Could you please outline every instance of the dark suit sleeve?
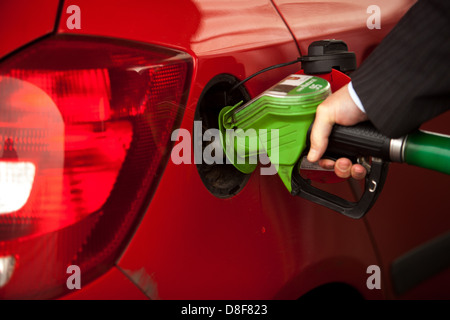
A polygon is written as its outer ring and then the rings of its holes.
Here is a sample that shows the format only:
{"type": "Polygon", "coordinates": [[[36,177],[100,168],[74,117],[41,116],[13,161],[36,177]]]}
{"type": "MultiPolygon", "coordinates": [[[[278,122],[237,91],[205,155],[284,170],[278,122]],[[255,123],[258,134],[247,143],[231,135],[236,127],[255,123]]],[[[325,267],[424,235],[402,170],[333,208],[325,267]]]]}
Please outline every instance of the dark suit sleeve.
{"type": "Polygon", "coordinates": [[[372,53],[352,75],[353,86],[361,101],[371,122],[384,134],[391,137],[398,137],[410,132],[424,122],[449,109],[450,105],[450,0],[420,0],[411,8],[372,53]]]}

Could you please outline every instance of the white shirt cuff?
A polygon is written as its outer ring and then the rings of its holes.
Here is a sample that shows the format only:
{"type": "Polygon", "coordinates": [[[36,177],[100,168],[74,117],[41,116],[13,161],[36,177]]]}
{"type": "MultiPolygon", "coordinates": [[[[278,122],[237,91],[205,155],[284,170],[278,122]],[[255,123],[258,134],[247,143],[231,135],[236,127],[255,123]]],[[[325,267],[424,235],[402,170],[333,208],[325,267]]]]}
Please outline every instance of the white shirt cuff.
{"type": "Polygon", "coordinates": [[[351,81],[348,85],[348,91],[352,99],[359,109],[364,113],[366,113],[366,112],[362,103],[360,99],[355,91],[353,87],[352,83],[351,81]]]}

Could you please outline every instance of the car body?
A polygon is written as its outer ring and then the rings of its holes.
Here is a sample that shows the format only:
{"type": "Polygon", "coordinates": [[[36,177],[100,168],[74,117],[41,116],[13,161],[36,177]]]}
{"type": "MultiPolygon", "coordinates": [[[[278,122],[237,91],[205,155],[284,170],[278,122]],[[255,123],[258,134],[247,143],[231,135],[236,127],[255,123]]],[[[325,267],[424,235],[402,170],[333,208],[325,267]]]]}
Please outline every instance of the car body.
{"type": "MultiPolygon", "coordinates": [[[[58,273],[59,289],[45,290],[45,279],[27,292],[26,284],[20,283],[20,269],[32,258],[17,260],[10,281],[0,291],[2,298],[127,299],[297,299],[311,293],[330,298],[405,299],[449,298],[450,270],[407,275],[395,266],[425,244],[442,239],[450,230],[449,176],[399,164],[392,164],[385,187],[377,203],[363,219],[354,220],[300,198],[291,196],[277,175],[264,176],[256,172],[239,180],[235,189],[226,185],[237,172],[224,173],[225,181],[217,180],[215,185],[204,164],[176,164],[166,155],[154,177],[154,185],[145,190],[145,198],[110,261],[87,277],[81,267],[81,289],[67,289],[65,280],[72,274],[67,271],[70,259],[51,270],[54,252],[64,251],[64,242],[76,242],[72,237],[59,235],[38,244],[35,255],[51,257],[35,268],[34,279],[47,272],[58,273]],[[379,266],[381,273],[381,289],[368,288],[369,266],[379,266]],[[405,281],[411,285],[399,291],[397,282],[405,281]],[[23,286],[17,292],[13,286],[23,286]]],[[[294,60],[301,54],[306,54],[309,43],[323,39],[342,39],[355,54],[359,66],[413,3],[409,0],[393,1],[361,1],[339,0],[314,1],[274,0],[216,1],[212,0],[142,1],[64,1],[50,0],[31,2],[21,1],[0,4],[2,39],[0,46],[0,68],[19,55],[46,41],[64,39],[68,44],[73,38],[57,38],[70,35],[119,41],[121,47],[138,42],[144,52],[146,45],[167,48],[190,57],[190,67],[186,81],[187,91],[179,123],[174,126],[194,134],[194,120],[201,120],[213,128],[215,113],[207,111],[232,85],[266,67],[294,60]],[[381,29],[369,29],[365,23],[372,13],[366,9],[375,3],[381,10],[381,29]],[[76,5],[80,11],[80,28],[70,28],[69,21],[74,13],[70,5],[76,5]]],[[[267,72],[248,81],[243,92],[232,99],[254,97],[286,76],[299,70],[299,63],[267,72]]],[[[447,113],[423,126],[433,131],[449,134],[447,113]]],[[[352,199],[351,182],[331,184],[327,187],[352,199]]],[[[416,271],[428,264],[440,264],[434,257],[409,266],[416,271]]],[[[3,239],[0,256],[10,255],[8,241],[3,239]]],[[[166,143],[165,152],[170,152],[172,144],[166,143]]]]}

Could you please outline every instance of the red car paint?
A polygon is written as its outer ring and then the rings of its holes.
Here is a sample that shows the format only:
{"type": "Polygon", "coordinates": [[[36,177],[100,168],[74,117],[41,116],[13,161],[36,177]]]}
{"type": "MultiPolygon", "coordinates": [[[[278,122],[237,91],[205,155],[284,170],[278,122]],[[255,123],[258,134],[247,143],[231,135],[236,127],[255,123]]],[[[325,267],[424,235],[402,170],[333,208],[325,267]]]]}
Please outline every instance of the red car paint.
{"type": "MultiPolygon", "coordinates": [[[[402,296],[396,296],[390,283],[389,267],[393,260],[410,249],[449,230],[449,202],[444,199],[449,186],[449,177],[399,165],[392,165],[386,186],[377,204],[363,220],[352,220],[300,198],[294,198],[286,190],[278,176],[261,176],[256,170],[239,195],[226,199],[217,198],[206,189],[194,164],[176,165],[169,160],[150,204],[134,235],[115,266],[101,276],[62,298],[71,299],[295,299],[323,284],[342,283],[353,287],[365,298],[372,299],[414,297],[420,298],[441,297],[448,293],[447,287],[437,285],[449,282],[450,272],[443,273],[402,296]],[[383,283],[381,290],[368,290],[366,268],[371,265],[381,265],[383,283]]],[[[33,7],[2,7],[2,30],[16,28],[4,13],[13,10],[23,18],[20,25],[25,35],[17,29],[0,44],[1,57],[38,38],[50,34],[56,21],[58,34],[72,33],[131,40],[164,46],[188,52],[194,59],[193,77],[181,128],[192,131],[195,110],[203,89],[214,76],[225,73],[242,79],[265,67],[293,60],[301,53],[306,53],[309,42],[326,38],[336,38],[346,41],[360,63],[385,35],[412,3],[408,1],[380,1],[383,20],[381,30],[370,30],[366,28],[367,8],[374,1],[327,1],[318,3],[313,1],[232,1],[220,2],[212,0],[157,2],[126,1],[120,4],[103,1],[63,1],[58,23],[55,0],[38,9],[46,14],[36,19],[27,11],[33,7]],[[81,29],[68,30],[66,9],[71,3],[81,8],[81,29]]],[[[289,74],[298,71],[298,64],[268,72],[249,81],[246,87],[251,96],[255,96],[289,74]]],[[[429,124],[433,131],[447,133],[448,114],[429,124]]],[[[329,185],[330,190],[343,189],[340,185],[329,185]]],[[[347,197],[353,197],[348,188],[344,192],[347,197]]]]}
{"type": "Polygon", "coordinates": [[[23,0],[19,0],[14,2],[2,1],[0,4],[1,15],[0,24],[2,43],[0,47],[0,58],[11,52],[53,31],[58,10],[58,0],[46,0],[39,3],[23,0]]]}

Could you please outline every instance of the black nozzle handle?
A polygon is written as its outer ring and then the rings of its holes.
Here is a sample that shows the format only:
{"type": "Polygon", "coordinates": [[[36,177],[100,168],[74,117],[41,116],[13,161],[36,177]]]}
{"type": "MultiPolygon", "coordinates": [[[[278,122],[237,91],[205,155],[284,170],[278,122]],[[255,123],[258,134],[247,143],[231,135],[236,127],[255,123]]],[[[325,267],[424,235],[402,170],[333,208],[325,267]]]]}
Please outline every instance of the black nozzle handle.
{"type": "MultiPolygon", "coordinates": [[[[371,157],[372,159],[368,173],[365,179],[365,189],[361,198],[356,202],[346,200],[322,190],[312,185],[311,182],[301,177],[299,170],[299,162],[294,168],[292,176],[292,194],[302,197],[352,218],[357,219],[362,218],[370,209],[374,204],[378,197],[383,187],[387,174],[389,162],[391,161],[392,149],[392,139],[382,134],[369,122],[365,122],[352,126],[345,126],[335,125],[329,137],[329,142],[324,157],[336,159],[341,157],[345,157],[349,158],[353,161],[361,157],[371,157]]],[[[303,155],[307,154],[309,148],[310,140],[311,126],[308,132],[307,145],[303,155]]]]}
{"type": "MultiPolygon", "coordinates": [[[[385,161],[391,161],[391,139],[388,137],[380,133],[369,121],[352,126],[348,126],[334,125],[331,133],[329,137],[329,141],[325,156],[329,155],[329,156],[334,158],[343,157],[347,157],[352,158],[364,156],[369,157],[376,157],[384,160],[385,161]]],[[[308,144],[310,139],[311,126],[308,132],[308,144]]]]}
{"type": "Polygon", "coordinates": [[[361,198],[356,202],[349,201],[332,194],[313,186],[309,180],[303,179],[299,173],[298,165],[294,166],[292,177],[292,189],[291,194],[298,196],[326,207],[351,218],[356,219],[362,218],[370,209],[375,203],[383,187],[387,174],[389,163],[375,157],[372,161],[370,173],[366,176],[365,189],[361,198]]]}

